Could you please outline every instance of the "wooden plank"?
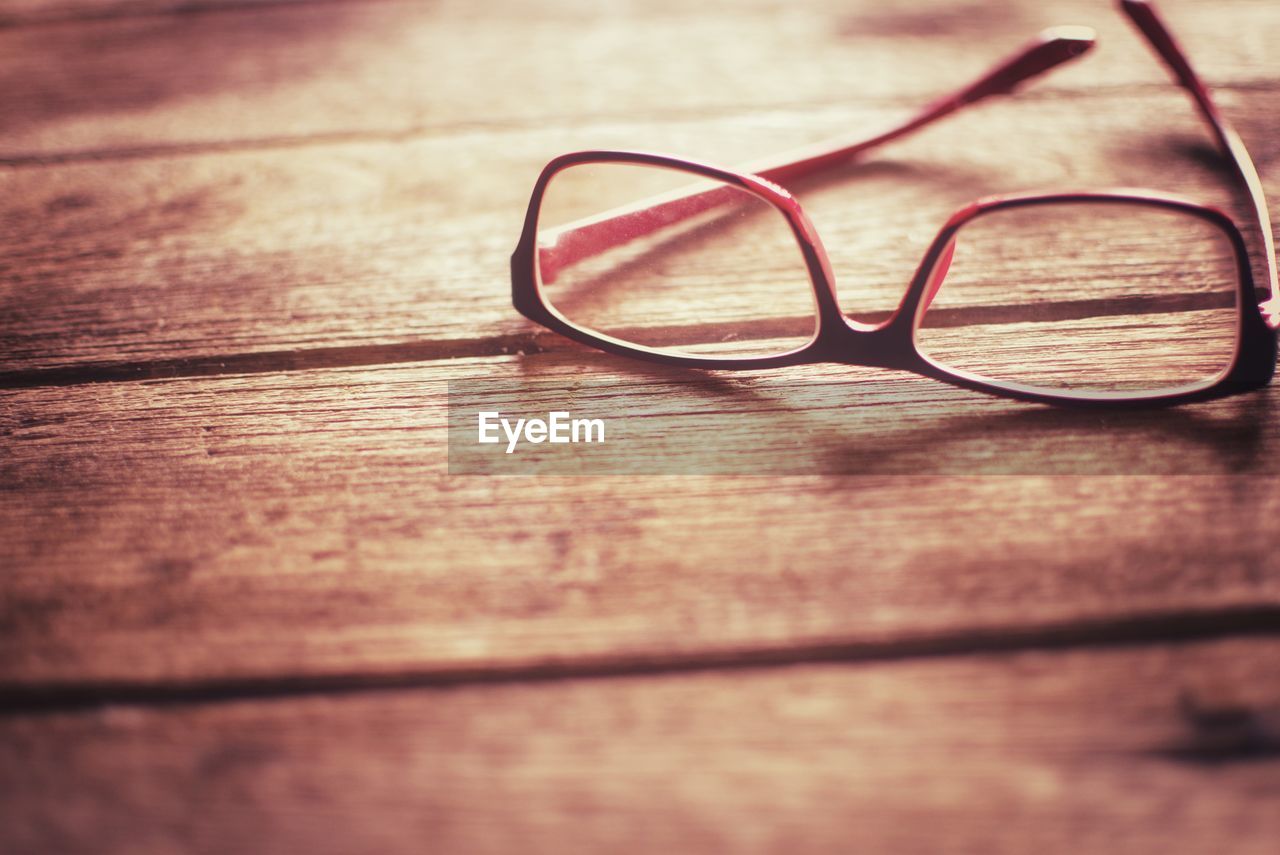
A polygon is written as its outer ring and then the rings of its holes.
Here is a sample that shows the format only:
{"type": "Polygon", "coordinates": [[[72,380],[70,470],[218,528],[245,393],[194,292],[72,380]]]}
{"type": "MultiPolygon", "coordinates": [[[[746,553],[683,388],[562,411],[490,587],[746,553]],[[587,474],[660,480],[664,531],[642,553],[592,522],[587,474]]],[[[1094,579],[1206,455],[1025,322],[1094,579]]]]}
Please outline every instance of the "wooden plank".
{"type": "MultiPolygon", "coordinates": [[[[188,683],[456,673],[491,667],[526,669],[583,660],[599,663],[761,654],[779,646],[893,646],[926,637],[1041,632],[1043,627],[1264,608],[1280,604],[1280,579],[1271,522],[1280,512],[1280,492],[1266,462],[1278,459],[1274,390],[1194,408],[1110,416],[1050,411],[863,369],[808,368],[769,373],[785,387],[823,378],[840,382],[826,410],[802,410],[786,392],[766,394],[776,420],[763,422],[754,447],[736,446],[747,460],[799,459],[796,477],[665,476],[512,478],[450,475],[446,472],[444,380],[462,378],[587,380],[579,353],[543,357],[4,391],[0,507],[0,681],[9,693],[94,685],[188,683]],[[1020,477],[988,474],[984,460],[1026,460],[1020,477]],[[1064,475],[1035,475],[1054,457],[1084,462],[1064,475]],[[1116,465],[1106,477],[1087,464],[1100,454],[1116,465]]],[[[762,374],[681,390],[650,374],[651,396],[693,396],[711,410],[756,402],[762,374]]],[[[676,438],[693,454],[709,445],[696,424],[676,438]]],[[[646,386],[635,374],[594,372],[598,379],[646,386]]]]}
{"type": "MultiPolygon", "coordinates": [[[[16,27],[0,32],[0,86],[6,93],[6,125],[0,156],[9,160],[187,146],[285,142],[303,137],[400,136],[515,123],[540,126],[588,119],[704,115],[713,112],[931,97],[986,68],[1048,25],[1083,22],[1097,27],[1108,50],[1055,76],[1053,85],[1070,88],[1165,83],[1168,77],[1114,11],[1085,0],[1064,0],[1050,5],[1015,2],[958,8],[953,2],[891,13],[870,0],[852,4],[770,2],[684,9],[571,3],[541,4],[402,3],[283,4],[204,15],[141,17],[48,27],[16,27]]],[[[1169,3],[1169,16],[1209,80],[1219,84],[1274,81],[1278,75],[1268,47],[1280,39],[1279,23],[1266,2],[1234,0],[1223,4],[1169,3]]]]}
{"type": "MultiPolygon", "coordinates": [[[[42,26],[92,20],[175,14],[196,14],[243,9],[259,9],[263,7],[299,3],[345,2],[347,0],[6,0],[0,7],[0,27],[42,26]]],[[[359,0],[359,2],[376,2],[376,0],[359,0]]]]}
{"type": "Polygon", "coordinates": [[[119,706],[77,713],[0,719],[0,790],[7,794],[0,844],[6,852],[121,853],[184,851],[430,852],[982,852],[1271,853],[1280,830],[1276,782],[1280,752],[1280,649],[1273,638],[1200,644],[796,667],[597,680],[537,682],[159,708],[119,706]]]}
{"type": "MultiPolygon", "coordinates": [[[[0,849],[7,851],[420,851],[726,851],[1267,851],[1276,835],[1278,563],[1270,530],[1280,508],[1275,390],[1171,412],[1102,416],[1028,408],[869,369],[803,368],[696,383],[532,334],[507,305],[506,260],[533,174],[549,154],[590,145],[664,148],[731,161],[883,120],[985,63],[973,43],[1012,42],[1084,4],[879,12],[872,4],[596,8],[342,3],[155,16],[160,6],[108,3],[91,23],[80,0],[17,3],[26,23],[0,32],[0,86],[10,94],[0,183],[0,602],[0,849]],[[447,472],[445,383],[484,380],[602,383],[696,415],[675,433],[673,458],[700,472],[716,413],[748,412],[725,454],[770,476],[482,477],[447,472]],[[89,385],[85,381],[169,375],[224,375],[89,385]]],[[[1129,44],[1027,98],[962,118],[845,177],[849,194],[803,189],[833,249],[847,308],[870,315],[891,308],[932,227],[973,195],[1048,184],[1153,184],[1230,204],[1191,113],[1143,48],[1129,44]]],[[[1208,10],[1177,4],[1169,15],[1237,118],[1274,191],[1274,12],[1236,0],[1208,10]]]]}
{"type": "MultiPolygon", "coordinates": [[[[776,113],[748,118],[660,123],[661,132],[638,123],[540,131],[488,132],[413,142],[352,144],[23,169],[4,174],[0,213],[7,235],[0,257],[0,371],[10,372],[116,365],[115,376],[205,370],[232,358],[291,353],[311,351],[317,360],[338,350],[354,362],[397,348],[410,359],[496,352],[533,329],[510,309],[508,263],[536,172],[552,155],[571,148],[644,146],[733,161],[890,120],[895,110],[840,109],[776,113]]],[[[892,149],[827,186],[799,188],[828,244],[847,310],[863,316],[894,308],[929,238],[954,209],[984,194],[1049,186],[1154,186],[1231,206],[1222,175],[1187,151],[1204,137],[1182,95],[1172,87],[1150,96],[1106,93],[1085,97],[1005,102],[964,117],[892,149]]],[[[1223,99],[1257,153],[1268,188],[1275,192],[1274,137],[1264,134],[1280,89],[1226,92],[1223,99]]]]}

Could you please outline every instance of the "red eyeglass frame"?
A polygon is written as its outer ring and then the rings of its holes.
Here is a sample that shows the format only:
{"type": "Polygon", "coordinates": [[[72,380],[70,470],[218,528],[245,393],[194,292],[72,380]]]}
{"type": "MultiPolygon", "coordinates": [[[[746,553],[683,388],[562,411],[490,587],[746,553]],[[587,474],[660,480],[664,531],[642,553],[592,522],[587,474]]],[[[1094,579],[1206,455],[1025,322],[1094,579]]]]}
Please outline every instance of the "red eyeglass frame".
{"type": "MultiPolygon", "coordinates": [[[[1267,385],[1275,371],[1280,310],[1274,243],[1260,179],[1243,142],[1218,111],[1209,94],[1149,1],[1122,0],[1118,3],[1189,92],[1250,197],[1261,231],[1271,297],[1258,304],[1247,243],[1233,219],[1221,210],[1172,195],[1149,190],[1106,190],[1002,195],[980,199],[954,213],[933,239],[894,314],[880,325],[866,325],[847,318],[838,305],[830,263],[820,238],[797,199],[776,183],[844,163],[857,154],[910,133],[984,97],[1010,93],[1020,82],[1084,54],[1093,44],[1092,34],[1079,28],[1055,28],[973,84],[931,104],[910,120],[870,139],[835,140],[741,171],[667,155],[629,151],[585,151],[561,155],[546,165],[535,184],[520,239],[512,258],[513,305],[522,315],[569,338],[608,352],[673,366],[736,370],[825,362],[881,367],[907,371],[969,389],[1034,402],[1105,408],[1172,405],[1219,398],[1267,385]],[[991,380],[937,364],[919,351],[914,338],[920,319],[945,275],[953,237],[964,224],[995,211],[1026,206],[1082,202],[1138,204],[1190,214],[1222,230],[1234,250],[1238,272],[1236,348],[1229,366],[1215,378],[1195,384],[1147,393],[1056,391],[991,380]],[[574,166],[597,163],[633,164],[674,169],[716,181],[758,197],[782,213],[796,237],[813,285],[816,304],[816,331],[807,343],[784,354],[754,357],[725,357],[682,355],[632,344],[573,324],[544,299],[539,283],[538,215],[547,186],[558,172],[574,166]]],[[[574,229],[554,256],[541,259],[548,277],[562,267],[714,206],[720,188],[616,215],[574,229]]]]}

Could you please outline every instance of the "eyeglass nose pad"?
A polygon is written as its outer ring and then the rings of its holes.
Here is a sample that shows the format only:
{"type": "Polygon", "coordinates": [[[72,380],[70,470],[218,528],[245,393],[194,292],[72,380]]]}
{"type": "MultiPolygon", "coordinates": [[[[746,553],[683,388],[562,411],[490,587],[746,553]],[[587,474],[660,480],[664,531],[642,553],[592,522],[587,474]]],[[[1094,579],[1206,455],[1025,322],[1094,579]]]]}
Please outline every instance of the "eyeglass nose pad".
{"type": "Polygon", "coordinates": [[[944,281],[953,257],[956,245],[956,238],[952,237],[943,251],[930,274],[922,300],[920,314],[927,312],[944,281]]]}

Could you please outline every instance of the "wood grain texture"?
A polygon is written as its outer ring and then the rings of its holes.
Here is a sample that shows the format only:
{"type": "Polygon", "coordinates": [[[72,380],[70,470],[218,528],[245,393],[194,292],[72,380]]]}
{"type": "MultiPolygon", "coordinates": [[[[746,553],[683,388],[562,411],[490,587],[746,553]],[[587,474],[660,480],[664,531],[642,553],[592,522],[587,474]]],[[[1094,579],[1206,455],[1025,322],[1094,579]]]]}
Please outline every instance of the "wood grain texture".
{"type": "MultiPolygon", "coordinates": [[[[42,157],[57,155],[80,121],[106,161],[1,172],[0,367],[7,384],[207,372],[228,366],[329,365],[492,353],[535,346],[509,306],[506,265],[533,177],[546,159],[566,148],[655,147],[732,163],[859,127],[875,128],[955,82],[952,54],[899,71],[906,31],[925,27],[910,49],[961,51],[960,66],[982,69],[965,38],[948,47],[924,16],[895,18],[858,6],[842,24],[824,9],[801,10],[796,34],[826,47],[804,51],[807,63],[731,62],[736,73],[711,75],[716,86],[682,87],[624,70],[649,65],[706,82],[713,55],[636,30],[638,21],[737,51],[772,43],[780,10],[766,2],[737,11],[729,20],[744,33],[720,33],[726,16],[635,10],[584,19],[570,3],[543,9],[533,35],[462,7],[338,4],[229,11],[225,14],[15,29],[0,38],[19,41],[8,54],[10,142],[42,157]],[[415,68],[449,54],[442,49],[417,51],[336,21],[317,25],[356,57],[349,62],[292,59],[310,89],[300,94],[275,81],[289,76],[253,40],[267,38],[291,52],[308,44],[308,20],[373,15],[379,27],[479,48],[469,34],[530,41],[529,63],[574,74],[574,62],[547,60],[546,51],[604,50],[620,39],[672,51],[669,61],[620,65],[616,82],[595,75],[590,90],[561,81],[513,90],[484,75],[440,74],[434,87],[409,78],[401,91],[369,77],[385,61],[415,68]],[[168,135],[205,126],[251,130],[260,115],[281,133],[291,114],[359,128],[361,109],[402,116],[407,108],[379,102],[380,95],[458,99],[437,105],[439,133],[329,136],[311,126],[290,127],[266,152],[214,134],[174,148],[168,135]],[[678,92],[724,99],[725,110],[677,106],[678,92]],[[223,80],[213,60],[232,56],[243,41],[250,57],[223,80]],[[151,156],[119,161],[114,139],[127,146],[150,145],[151,156]],[[24,126],[51,129],[58,139],[19,143],[24,126]],[[220,109],[200,86],[213,80],[226,89],[228,102],[220,109]],[[47,56],[70,56],[78,63],[45,74],[47,56]],[[628,106],[625,115],[611,113],[592,98],[628,106]],[[334,93],[358,91],[359,110],[334,93]],[[511,118],[527,110],[541,111],[536,122],[511,118]],[[102,368],[98,374],[66,373],[86,364],[102,368]],[[853,62],[847,77],[825,66],[853,62]],[[878,95],[870,69],[886,76],[878,95]],[[850,49],[843,30],[862,32],[850,49]]],[[[802,194],[828,241],[848,311],[864,317],[893,308],[929,234],[957,206],[987,193],[1060,185],[1151,185],[1229,204],[1220,176],[1204,163],[1204,136],[1183,98],[1140,44],[1125,33],[1089,59],[1054,76],[1074,88],[1039,85],[1030,95],[979,110],[885,154],[820,193],[802,194]],[[1150,85],[1121,86],[1135,72],[1150,85]]],[[[1201,65],[1254,83],[1223,89],[1224,104],[1245,135],[1271,188],[1273,80],[1234,55],[1274,22],[1263,6],[1244,3],[1216,11],[1187,41],[1201,65]]],[[[1018,27],[1020,44],[1026,12],[953,16],[956,27],[1018,27]]],[[[505,42],[492,48],[507,58],[525,56],[505,42]]],[[[512,72],[509,59],[489,64],[499,74],[512,72]]]]}
{"type": "MultiPolygon", "coordinates": [[[[1167,78],[1111,7],[1083,0],[1032,6],[1016,2],[922,7],[913,12],[891,12],[868,0],[851,4],[770,2],[695,7],[567,3],[476,6],[467,2],[282,4],[200,15],[150,16],[55,27],[19,27],[0,32],[0,55],[7,56],[0,82],[8,97],[2,157],[13,158],[183,145],[433,132],[518,123],[546,126],[643,115],[684,116],[755,108],[930,96],[984,69],[1050,25],[1081,22],[1096,27],[1108,45],[1107,60],[1085,62],[1054,77],[1060,87],[1164,83],[1167,78]],[[55,68],[45,62],[53,54],[63,59],[55,68]]],[[[1227,4],[1176,3],[1169,13],[1211,81],[1220,84],[1275,80],[1269,49],[1279,34],[1266,2],[1234,0],[1227,4]]]]}
{"type": "MultiPolygon", "coordinates": [[[[644,146],[707,155],[721,142],[726,160],[740,160],[862,126],[882,126],[897,110],[843,110],[662,124],[661,137],[637,122],[584,131],[562,130],[478,133],[414,142],[309,147],[276,152],[241,152],[22,169],[1,176],[0,214],[8,237],[0,251],[0,370],[14,372],[96,365],[162,371],[257,354],[403,346],[410,358],[492,353],[533,329],[510,308],[508,256],[515,242],[533,180],[546,159],[567,148],[644,146]]],[[[997,104],[936,129],[824,184],[797,187],[827,243],[846,310],[861,317],[895,307],[930,237],[954,209],[988,193],[1065,186],[1153,186],[1232,207],[1223,176],[1195,152],[1204,139],[1184,98],[1171,87],[1148,96],[1101,95],[997,104]]],[[[1280,90],[1226,93],[1258,154],[1268,187],[1274,187],[1270,138],[1260,134],[1280,90]]]]}
{"type": "MultiPolygon", "coordinates": [[[[989,193],[1068,185],[1153,185],[1240,211],[1185,99],[1107,4],[797,2],[495,3],[12,0],[0,9],[0,852],[746,852],[1268,852],[1280,835],[1276,765],[1280,753],[1277,391],[1169,411],[1100,416],[1027,407],[871,369],[815,367],[702,379],[606,357],[532,328],[510,309],[507,262],[536,170],[554,153],[588,147],[660,149],[729,164],[887,121],[986,67],[1049,23],[1091,23],[1103,36],[1096,55],[1011,99],[990,103],[800,193],[828,242],[846,310],[862,318],[891,310],[930,235],[955,207],[989,193]],[[799,475],[460,476],[446,467],[446,387],[484,379],[620,387],[697,411],[746,412],[728,455],[742,468],[788,460],[799,475]]],[[[1277,196],[1280,17],[1268,0],[1164,1],[1162,8],[1254,153],[1270,196],[1277,196]]],[[[703,467],[714,423],[693,418],[668,450],[673,466],[703,467]]]]}
{"type": "MultiPolygon", "coordinates": [[[[810,644],[892,645],[921,635],[1024,630],[1076,620],[1122,620],[1138,615],[1277,605],[1280,595],[1271,521],[1280,511],[1274,475],[1243,475],[1275,455],[1278,438],[1271,391],[1247,399],[1128,418],[1039,410],[918,381],[847,370],[829,413],[794,411],[785,397],[768,401],[777,421],[763,423],[753,450],[765,467],[777,454],[793,454],[797,431],[809,437],[798,471],[868,474],[777,477],[510,478],[449,476],[445,470],[445,378],[521,376],[540,362],[513,357],[448,364],[24,390],[4,393],[3,532],[3,683],[13,690],[86,680],[123,683],[471,671],[481,667],[521,668],[579,659],[598,662],[674,658],[810,644]],[[1119,447],[1118,476],[990,476],[982,461],[1037,447],[1068,460],[1119,447]],[[1201,462],[1190,476],[1155,477],[1152,454],[1201,462]],[[900,397],[884,405],[886,382],[900,397]]],[[[581,377],[579,353],[541,356],[546,378],[581,377]]],[[[720,407],[753,393],[748,377],[722,390],[685,391],[720,407]]],[[[817,366],[781,375],[798,383],[832,375],[817,366]]],[[[692,428],[690,443],[715,441],[692,428]]]]}
{"type": "Polygon", "coordinates": [[[0,719],[0,782],[12,818],[0,827],[0,846],[9,853],[294,852],[815,852],[848,851],[962,853],[1048,851],[1269,855],[1280,832],[1280,650],[1273,639],[1192,645],[937,659],[879,665],[824,665],[668,676],[541,682],[145,709],[119,705],[77,714],[0,719]]]}

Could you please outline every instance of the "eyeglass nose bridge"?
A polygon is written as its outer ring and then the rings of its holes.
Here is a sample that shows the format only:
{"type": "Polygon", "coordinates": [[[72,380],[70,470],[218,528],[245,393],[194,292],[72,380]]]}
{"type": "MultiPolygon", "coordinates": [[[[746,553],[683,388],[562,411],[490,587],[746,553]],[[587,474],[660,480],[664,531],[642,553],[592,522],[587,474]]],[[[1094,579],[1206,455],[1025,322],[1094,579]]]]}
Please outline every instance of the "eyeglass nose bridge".
{"type": "Polygon", "coordinates": [[[810,346],[808,355],[813,361],[852,365],[909,370],[917,369],[923,363],[913,343],[913,324],[909,313],[900,310],[885,323],[878,325],[867,325],[848,318],[837,307],[824,313],[820,305],[818,333],[810,346]]]}
{"type": "Polygon", "coordinates": [[[956,223],[948,222],[935,240],[908,286],[898,307],[888,320],[880,324],[870,325],[850,319],[841,308],[836,288],[836,280],[821,236],[799,202],[789,195],[777,203],[787,216],[800,243],[813,286],[817,318],[817,334],[804,353],[809,361],[909,370],[918,370],[928,365],[914,346],[914,317],[922,300],[927,305],[940,286],[949,266],[956,223]]]}
{"type": "Polygon", "coordinates": [[[929,300],[940,284],[932,273],[925,277],[924,272],[937,269],[935,254],[949,251],[949,231],[945,230],[908,286],[898,307],[889,319],[879,324],[867,324],[848,317],[841,307],[830,262],[820,236],[797,204],[796,209],[801,226],[798,231],[811,275],[817,312],[817,334],[804,353],[810,361],[916,371],[926,364],[914,346],[914,316],[921,300],[929,300]]]}

